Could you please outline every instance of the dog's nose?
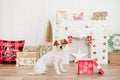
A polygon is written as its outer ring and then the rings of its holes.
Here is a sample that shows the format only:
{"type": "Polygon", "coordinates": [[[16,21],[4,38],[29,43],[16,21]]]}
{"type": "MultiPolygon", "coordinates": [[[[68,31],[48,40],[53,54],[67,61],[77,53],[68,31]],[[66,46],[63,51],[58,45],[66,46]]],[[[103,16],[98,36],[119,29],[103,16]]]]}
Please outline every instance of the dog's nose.
{"type": "Polygon", "coordinates": [[[60,49],[62,49],[62,46],[60,46],[60,49]]]}

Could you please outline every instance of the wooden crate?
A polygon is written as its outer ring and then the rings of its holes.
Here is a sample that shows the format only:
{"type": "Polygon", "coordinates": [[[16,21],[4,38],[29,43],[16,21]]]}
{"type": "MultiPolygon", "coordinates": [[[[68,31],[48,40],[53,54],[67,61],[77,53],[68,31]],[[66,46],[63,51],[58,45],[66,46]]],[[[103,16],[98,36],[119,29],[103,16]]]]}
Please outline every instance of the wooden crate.
{"type": "Polygon", "coordinates": [[[112,64],[120,64],[120,52],[109,52],[109,63],[112,64]]]}
{"type": "Polygon", "coordinates": [[[16,62],[16,66],[21,66],[19,65],[28,66],[34,65],[35,61],[36,63],[37,57],[37,53],[35,52],[17,52],[16,55],[17,55],[16,62]]]}

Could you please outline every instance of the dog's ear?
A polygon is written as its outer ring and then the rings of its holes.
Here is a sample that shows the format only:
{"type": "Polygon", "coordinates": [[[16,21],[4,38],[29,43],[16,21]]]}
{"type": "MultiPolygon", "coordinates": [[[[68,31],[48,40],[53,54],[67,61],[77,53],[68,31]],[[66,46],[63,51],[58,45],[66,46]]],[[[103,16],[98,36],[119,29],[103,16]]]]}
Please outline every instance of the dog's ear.
{"type": "Polygon", "coordinates": [[[68,41],[66,39],[62,39],[64,40],[64,44],[68,44],[68,41]]]}
{"type": "Polygon", "coordinates": [[[54,46],[57,46],[58,45],[58,41],[56,39],[54,42],[54,46]]]}

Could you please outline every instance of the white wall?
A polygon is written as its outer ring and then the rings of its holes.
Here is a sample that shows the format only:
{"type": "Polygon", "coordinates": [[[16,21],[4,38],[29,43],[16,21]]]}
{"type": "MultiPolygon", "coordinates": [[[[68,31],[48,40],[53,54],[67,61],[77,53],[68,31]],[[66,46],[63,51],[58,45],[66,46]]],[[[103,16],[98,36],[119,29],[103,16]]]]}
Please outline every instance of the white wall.
{"type": "Polygon", "coordinates": [[[54,24],[56,17],[56,11],[61,10],[66,10],[68,13],[69,18],[73,16],[71,15],[74,13],[78,13],[82,11],[85,12],[85,20],[90,20],[90,15],[91,17],[92,12],[97,11],[108,11],[108,19],[107,17],[108,25],[108,29],[110,34],[115,33],[120,33],[119,27],[120,25],[119,18],[120,20],[120,11],[119,6],[120,0],[0,0],[0,39],[7,39],[14,40],[25,39],[26,41],[26,45],[40,44],[44,44],[45,42],[45,36],[47,24],[47,21],[50,19],[54,24]]]}

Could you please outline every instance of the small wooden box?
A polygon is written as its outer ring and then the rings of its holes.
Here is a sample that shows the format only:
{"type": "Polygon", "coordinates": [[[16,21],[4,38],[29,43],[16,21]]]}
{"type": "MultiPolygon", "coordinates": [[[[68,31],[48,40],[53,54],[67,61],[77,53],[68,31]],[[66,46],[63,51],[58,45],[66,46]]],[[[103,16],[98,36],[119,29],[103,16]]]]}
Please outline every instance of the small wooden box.
{"type": "Polygon", "coordinates": [[[109,52],[109,63],[112,64],[120,64],[120,52],[109,52]]]}
{"type": "Polygon", "coordinates": [[[16,55],[17,56],[16,61],[16,66],[20,66],[21,65],[26,66],[30,66],[35,64],[33,63],[35,63],[37,59],[37,55],[36,52],[17,52],[16,55]]]}

